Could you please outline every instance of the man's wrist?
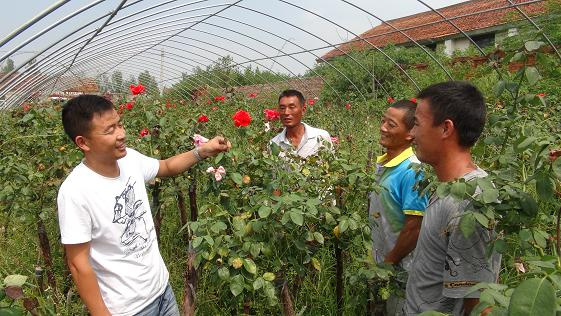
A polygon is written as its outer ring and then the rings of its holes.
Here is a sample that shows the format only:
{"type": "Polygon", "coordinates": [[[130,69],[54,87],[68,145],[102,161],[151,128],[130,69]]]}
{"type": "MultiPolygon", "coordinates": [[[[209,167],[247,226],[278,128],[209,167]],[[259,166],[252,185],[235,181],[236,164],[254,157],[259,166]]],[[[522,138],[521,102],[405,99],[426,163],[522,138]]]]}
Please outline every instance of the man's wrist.
{"type": "Polygon", "coordinates": [[[200,152],[200,147],[195,147],[192,151],[194,156],[197,161],[198,162],[202,161],[204,159],[200,152]]]}

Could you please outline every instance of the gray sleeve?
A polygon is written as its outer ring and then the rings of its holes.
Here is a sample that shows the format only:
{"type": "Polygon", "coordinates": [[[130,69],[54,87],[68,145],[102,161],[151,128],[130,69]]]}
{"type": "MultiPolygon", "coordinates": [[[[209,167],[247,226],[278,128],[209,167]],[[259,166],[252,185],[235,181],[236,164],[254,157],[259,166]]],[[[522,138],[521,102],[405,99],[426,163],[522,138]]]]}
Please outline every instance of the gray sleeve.
{"type": "MultiPolygon", "coordinates": [[[[490,243],[491,237],[495,233],[476,222],[476,227],[474,232],[466,238],[459,227],[460,217],[461,212],[457,212],[449,218],[449,223],[447,233],[448,237],[448,243],[444,268],[443,287],[443,296],[451,298],[479,298],[479,291],[467,294],[470,288],[480,282],[496,283],[500,262],[500,256],[495,253],[487,258],[487,247],[490,243]]],[[[458,208],[463,211],[466,203],[458,208]]]]}

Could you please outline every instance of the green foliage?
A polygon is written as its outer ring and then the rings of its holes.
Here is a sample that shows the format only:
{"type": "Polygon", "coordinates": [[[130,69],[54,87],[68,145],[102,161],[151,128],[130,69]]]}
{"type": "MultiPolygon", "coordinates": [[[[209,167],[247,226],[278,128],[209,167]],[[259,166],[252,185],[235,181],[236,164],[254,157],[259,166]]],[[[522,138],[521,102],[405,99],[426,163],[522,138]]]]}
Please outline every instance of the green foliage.
{"type": "Polygon", "coordinates": [[[7,58],[3,64],[1,70],[1,72],[7,73],[12,71],[15,67],[14,66],[14,62],[12,59],[8,58],[7,58]]]}
{"type": "Polygon", "coordinates": [[[190,97],[193,92],[199,90],[206,90],[213,95],[222,95],[227,88],[276,82],[287,80],[290,76],[280,73],[276,73],[268,69],[263,70],[258,67],[254,68],[251,66],[243,66],[236,64],[231,56],[227,55],[219,58],[211,64],[205,67],[196,66],[190,74],[184,73],[182,79],[179,83],[173,85],[167,92],[167,97],[190,97]]]}

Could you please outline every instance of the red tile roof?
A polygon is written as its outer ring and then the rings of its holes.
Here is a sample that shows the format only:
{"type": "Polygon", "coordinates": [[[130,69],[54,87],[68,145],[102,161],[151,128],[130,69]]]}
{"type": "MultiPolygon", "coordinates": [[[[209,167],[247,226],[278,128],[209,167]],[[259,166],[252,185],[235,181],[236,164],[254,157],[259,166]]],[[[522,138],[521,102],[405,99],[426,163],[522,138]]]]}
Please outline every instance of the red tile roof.
{"type": "MultiPolygon", "coordinates": [[[[519,19],[523,18],[507,0],[472,0],[441,8],[436,10],[449,19],[466,33],[498,26],[507,23],[509,19],[519,19]]],[[[434,41],[461,33],[436,13],[430,10],[425,12],[386,21],[397,29],[401,30],[414,40],[420,42],[434,41]]],[[[327,59],[342,55],[352,49],[373,49],[363,39],[375,46],[382,47],[391,43],[396,44],[411,42],[407,37],[386,24],[381,24],[366,32],[354,39],[338,46],[339,50],[334,48],[321,58],[327,59]]],[[[543,1],[521,0],[513,0],[523,12],[531,16],[545,12],[547,6],[543,1]]]]}

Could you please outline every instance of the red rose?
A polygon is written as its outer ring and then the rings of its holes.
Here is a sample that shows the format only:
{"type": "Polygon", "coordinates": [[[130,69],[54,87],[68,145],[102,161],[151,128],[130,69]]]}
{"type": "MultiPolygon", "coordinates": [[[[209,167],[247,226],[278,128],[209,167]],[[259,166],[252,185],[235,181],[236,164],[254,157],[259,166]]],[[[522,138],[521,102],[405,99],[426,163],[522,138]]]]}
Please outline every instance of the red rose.
{"type": "Polygon", "coordinates": [[[203,123],[208,122],[209,120],[207,116],[206,115],[203,115],[199,116],[199,117],[197,121],[203,123]]]}
{"type": "Polygon", "coordinates": [[[417,103],[417,99],[415,98],[410,98],[410,101],[414,103],[417,103]]]}
{"type": "Polygon", "coordinates": [[[249,99],[250,98],[254,98],[257,97],[257,93],[251,93],[247,95],[249,99]]]}
{"type": "Polygon", "coordinates": [[[264,110],[265,118],[268,121],[272,121],[280,119],[280,113],[272,109],[266,109],[264,110]]]}
{"type": "Polygon", "coordinates": [[[125,107],[127,108],[125,109],[132,110],[134,106],[134,103],[132,102],[128,102],[130,103],[127,103],[125,107]]]}
{"type": "Polygon", "coordinates": [[[23,111],[26,112],[30,110],[31,109],[31,105],[29,104],[23,104],[23,111]]]}
{"type": "Polygon", "coordinates": [[[225,100],[225,96],[217,96],[213,98],[215,99],[213,100],[218,101],[223,101],[225,100]]]}
{"type": "Polygon", "coordinates": [[[308,102],[309,105],[312,106],[315,104],[315,100],[313,99],[309,99],[308,102]]]}
{"type": "Polygon", "coordinates": [[[130,85],[130,90],[133,95],[143,94],[145,91],[145,87],[141,84],[136,85],[136,86],[133,84],[130,85]]]}
{"type": "Polygon", "coordinates": [[[214,111],[218,110],[218,106],[214,106],[210,109],[214,111]]]}
{"type": "Polygon", "coordinates": [[[149,135],[149,130],[146,128],[145,128],[141,130],[139,136],[141,138],[146,136],[149,135]]]}
{"type": "Polygon", "coordinates": [[[207,99],[207,104],[209,104],[210,105],[212,101],[209,99],[208,101],[207,99]]]}
{"type": "Polygon", "coordinates": [[[235,113],[232,117],[233,120],[236,127],[245,126],[249,125],[252,119],[249,113],[243,110],[239,110],[239,111],[235,113]]]}
{"type": "Polygon", "coordinates": [[[165,106],[167,107],[165,108],[176,108],[176,104],[172,104],[168,101],[167,101],[165,106]]]}
{"type": "Polygon", "coordinates": [[[388,104],[389,102],[390,104],[395,102],[395,99],[392,97],[388,97],[387,100],[388,104]]]}
{"type": "Polygon", "coordinates": [[[539,93],[537,94],[536,95],[536,96],[540,97],[544,97],[547,95],[544,93],[539,93]]]}
{"type": "Polygon", "coordinates": [[[345,106],[345,107],[347,110],[351,108],[351,104],[349,103],[348,102],[345,106]]]}

